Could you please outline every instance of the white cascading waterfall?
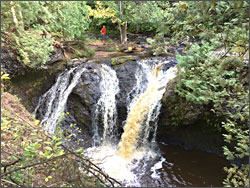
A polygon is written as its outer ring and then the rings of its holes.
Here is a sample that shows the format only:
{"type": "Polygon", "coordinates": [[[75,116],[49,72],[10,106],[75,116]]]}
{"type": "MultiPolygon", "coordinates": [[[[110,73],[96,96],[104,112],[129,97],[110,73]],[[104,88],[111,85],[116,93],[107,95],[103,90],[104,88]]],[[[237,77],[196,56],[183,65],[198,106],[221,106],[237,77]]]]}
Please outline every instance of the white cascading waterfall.
{"type": "Polygon", "coordinates": [[[116,138],[116,132],[117,134],[116,127],[117,129],[116,122],[117,118],[116,101],[116,95],[119,91],[119,82],[115,71],[110,67],[102,63],[100,73],[101,71],[101,78],[100,87],[101,95],[96,105],[96,107],[94,117],[92,121],[94,132],[93,141],[94,146],[98,146],[101,144],[103,145],[112,144],[116,138]],[[101,138],[98,131],[98,129],[99,125],[101,120],[103,127],[103,134],[101,138]]]}
{"type": "Polygon", "coordinates": [[[69,95],[77,84],[82,74],[86,69],[82,67],[76,67],[69,70],[67,70],[61,73],[58,77],[55,84],[43,95],[39,98],[39,101],[34,111],[34,114],[37,113],[38,109],[41,108],[40,117],[41,121],[40,124],[44,125],[44,129],[50,134],[54,134],[54,132],[58,123],[64,112],[67,101],[69,95]]]}
{"type": "MultiPolygon", "coordinates": [[[[132,91],[128,95],[128,100],[130,103],[128,107],[128,114],[124,129],[119,145],[111,144],[103,144],[98,147],[95,146],[86,150],[86,155],[88,156],[105,171],[112,177],[128,185],[139,186],[138,177],[133,172],[133,168],[135,170],[142,158],[149,158],[155,156],[155,154],[151,146],[155,141],[157,126],[157,118],[160,112],[161,104],[161,99],[165,91],[165,86],[167,85],[168,81],[174,78],[177,70],[176,67],[172,67],[167,70],[162,69],[164,65],[170,62],[157,60],[152,63],[147,59],[136,62],[140,64],[135,76],[137,81],[132,91]]],[[[105,137],[105,133],[111,130],[109,127],[104,125],[104,133],[103,138],[105,137]]],[[[103,109],[102,113],[105,113],[106,108],[103,109]]],[[[115,90],[109,92],[112,93],[116,93],[115,90]]],[[[103,114],[103,121],[106,121],[104,117],[105,117],[103,114]]],[[[110,114],[106,117],[112,117],[110,114]]]]}
{"type": "MultiPolygon", "coordinates": [[[[119,81],[115,71],[107,65],[102,64],[100,68],[101,80],[99,85],[101,94],[95,106],[94,114],[92,114],[93,140],[93,147],[86,149],[84,152],[91,160],[102,168],[106,173],[127,185],[140,186],[138,175],[133,171],[138,168],[142,159],[147,160],[157,155],[152,148],[155,141],[157,126],[157,119],[160,112],[161,104],[161,99],[164,93],[167,84],[175,75],[177,70],[175,66],[165,70],[164,66],[170,62],[166,60],[159,60],[145,59],[135,62],[139,65],[135,73],[136,82],[133,88],[127,95],[128,109],[128,115],[124,127],[124,131],[118,143],[117,124],[116,96],[119,92],[119,81]]],[[[39,99],[35,112],[39,111],[42,125],[46,126],[43,128],[51,134],[53,134],[60,119],[64,112],[68,97],[78,82],[82,74],[86,69],[82,67],[76,67],[69,70],[62,72],[58,77],[55,84],[43,95],[39,99]]],[[[139,169],[140,173],[144,173],[146,166],[139,169]]]]}

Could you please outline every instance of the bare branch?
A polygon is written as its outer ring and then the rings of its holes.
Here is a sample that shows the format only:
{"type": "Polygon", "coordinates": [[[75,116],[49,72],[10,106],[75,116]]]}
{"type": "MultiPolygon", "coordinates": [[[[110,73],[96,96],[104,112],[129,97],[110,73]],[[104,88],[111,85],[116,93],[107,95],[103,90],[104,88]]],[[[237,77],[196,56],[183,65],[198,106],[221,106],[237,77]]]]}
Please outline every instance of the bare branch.
{"type": "Polygon", "coordinates": [[[15,183],[9,181],[5,179],[2,179],[0,180],[10,184],[20,187],[21,187],[21,186],[15,183]]]}
{"type": "Polygon", "coordinates": [[[63,155],[58,156],[47,160],[35,163],[33,163],[29,165],[22,167],[14,169],[3,174],[1,175],[4,176],[5,176],[14,172],[24,169],[39,165],[41,164],[48,163],[48,162],[56,160],[56,159],[65,157],[67,154],[63,154],[63,155]]]}

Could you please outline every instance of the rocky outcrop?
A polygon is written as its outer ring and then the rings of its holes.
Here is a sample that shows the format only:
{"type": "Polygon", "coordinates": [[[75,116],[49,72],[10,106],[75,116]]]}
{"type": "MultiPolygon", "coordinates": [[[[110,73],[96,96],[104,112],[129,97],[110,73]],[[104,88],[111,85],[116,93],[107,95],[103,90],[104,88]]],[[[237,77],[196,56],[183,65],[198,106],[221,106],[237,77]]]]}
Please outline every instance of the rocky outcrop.
{"type": "MultiPolygon", "coordinates": [[[[208,111],[208,106],[193,103],[180,96],[175,92],[175,88],[178,81],[178,77],[176,77],[167,84],[166,91],[162,99],[162,105],[161,112],[159,116],[157,138],[158,141],[173,145],[177,145],[189,150],[191,149],[202,150],[202,151],[214,153],[218,155],[223,156],[223,152],[222,148],[225,144],[223,140],[222,134],[214,127],[208,126],[206,119],[204,115],[208,111]]],[[[211,119],[214,117],[210,117],[211,119]]]]}
{"type": "Polygon", "coordinates": [[[160,122],[159,123],[163,125],[170,125],[174,126],[181,125],[190,125],[195,123],[200,117],[200,115],[204,113],[205,107],[202,105],[195,104],[178,95],[175,91],[175,88],[178,81],[177,77],[174,78],[174,79],[169,82],[166,88],[166,91],[162,99],[162,106],[160,118],[160,122]]]}
{"type": "MultiPolygon", "coordinates": [[[[91,60],[84,59],[80,60],[72,60],[67,63],[66,67],[70,68],[84,63],[87,70],[82,75],[78,83],[68,98],[67,107],[67,112],[69,112],[69,116],[65,120],[66,124],[75,123],[83,130],[85,140],[91,140],[92,132],[92,119],[91,115],[94,114],[96,104],[101,94],[99,87],[101,79],[101,75],[100,71],[102,67],[101,64],[107,64],[115,69],[119,82],[120,91],[116,96],[118,116],[118,123],[120,126],[120,132],[122,132],[122,126],[127,117],[128,95],[134,87],[136,80],[135,74],[139,65],[137,62],[138,57],[132,57],[125,60],[122,58],[117,58],[115,63],[112,64],[111,58],[103,58],[91,60]]],[[[178,81],[177,77],[168,83],[165,94],[162,99],[162,105],[161,112],[159,116],[157,136],[157,140],[166,143],[179,145],[189,149],[198,149],[215,153],[222,155],[221,147],[223,143],[223,138],[217,133],[204,128],[202,116],[206,110],[205,106],[194,104],[179,96],[175,91],[175,86],[178,81]]],[[[176,59],[172,57],[167,58],[172,64],[176,64],[176,59]]]]}
{"type": "MultiPolygon", "coordinates": [[[[134,86],[136,81],[136,77],[135,76],[138,66],[141,66],[137,63],[138,57],[131,58],[130,55],[126,62],[123,58],[120,58],[125,61],[123,61],[117,64],[112,64],[112,60],[107,58],[101,59],[89,60],[86,64],[87,71],[85,71],[78,83],[69,97],[68,104],[68,108],[70,112],[81,126],[82,128],[90,130],[89,126],[91,123],[91,115],[95,109],[94,107],[98,100],[101,94],[99,87],[99,84],[101,80],[101,76],[100,71],[102,62],[112,66],[116,71],[119,82],[120,91],[116,96],[118,116],[118,121],[119,125],[122,125],[122,122],[126,120],[127,114],[127,108],[129,101],[130,103],[128,93],[130,93],[134,86]]],[[[170,127],[176,125],[189,125],[194,123],[198,120],[200,115],[204,111],[204,107],[197,105],[192,104],[179,96],[174,92],[174,89],[177,81],[177,77],[168,84],[168,85],[165,93],[162,100],[163,105],[159,119],[159,129],[165,130],[159,132],[163,132],[169,128],[166,127],[170,127]],[[180,108],[176,108],[177,105],[180,108]]],[[[170,60],[169,66],[176,64],[176,58],[161,58],[158,60],[170,60]]],[[[77,60],[73,64],[78,65],[77,60]]],[[[118,61],[120,59],[115,59],[118,61]]]]}
{"type": "MultiPolygon", "coordinates": [[[[87,70],[82,74],[81,78],[76,86],[73,90],[68,99],[67,106],[69,113],[73,116],[77,123],[83,130],[88,132],[91,136],[91,129],[92,131],[91,122],[91,117],[94,113],[95,109],[95,105],[100,97],[101,93],[99,86],[101,79],[101,74],[100,72],[101,68],[101,64],[105,63],[106,64],[111,65],[111,58],[103,58],[101,59],[90,60],[86,63],[85,67],[87,70]]],[[[119,85],[120,91],[116,97],[118,114],[118,123],[121,124],[126,119],[127,113],[127,93],[132,89],[134,84],[136,80],[135,75],[136,68],[138,65],[135,60],[134,61],[130,61],[118,66],[113,67],[116,71],[119,81],[119,85]]],[[[77,64],[77,61],[74,63],[77,64]]]]}
{"type": "Polygon", "coordinates": [[[52,52],[50,56],[50,60],[48,62],[47,61],[45,65],[51,65],[57,62],[61,62],[65,60],[65,57],[62,49],[60,48],[58,48],[54,47],[54,51],[52,52]]]}
{"type": "MultiPolygon", "coordinates": [[[[33,72],[36,70],[27,66],[18,59],[19,57],[16,51],[8,46],[6,46],[6,45],[2,47],[1,52],[1,71],[8,74],[12,78],[22,75],[24,75],[28,72],[33,72]]],[[[65,60],[64,54],[63,53],[61,49],[55,48],[54,47],[54,51],[51,53],[49,61],[45,63],[45,67],[51,66],[53,64],[57,62],[61,62],[65,60]]],[[[52,68],[55,69],[55,67],[52,68]]]]}
{"type": "Polygon", "coordinates": [[[117,102],[118,120],[119,124],[122,124],[123,121],[126,120],[127,114],[128,99],[128,94],[133,88],[135,84],[136,80],[135,73],[137,70],[138,64],[135,59],[128,61],[127,62],[113,67],[115,70],[117,74],[117,77],[119,81],[119,85],[120,91],[117,95],[117,102]]]}
{"type": "Polygon", "coordinates": [[[4,46],[3,46],[1,50],[1,71],[5,73],[9,74],[10,77],[14,77],[18,75],[24,75],[26,70],[27,70],[27,66],[26,68],[23,63],[22,63],[16,58],[18,57],[15,51],[11,48],[4,46]]]}
{"type": "Polygon", "coordinates": [[[88,69],[82,74],[81,78],[76,86],[73,90],[69,97],[67,104],[68,109],[69,113],[73,115],[75,119],[78,123],[77,124],[83,129],[88,132],[91,132],[91,114],[93,114],[95,109],[95,106],[94,106],[97,102],[101,94],[99,87],[99,85],[101,78],[100,70],[101,66],[100,64],[89,63],[84,67],[88,69]]]}

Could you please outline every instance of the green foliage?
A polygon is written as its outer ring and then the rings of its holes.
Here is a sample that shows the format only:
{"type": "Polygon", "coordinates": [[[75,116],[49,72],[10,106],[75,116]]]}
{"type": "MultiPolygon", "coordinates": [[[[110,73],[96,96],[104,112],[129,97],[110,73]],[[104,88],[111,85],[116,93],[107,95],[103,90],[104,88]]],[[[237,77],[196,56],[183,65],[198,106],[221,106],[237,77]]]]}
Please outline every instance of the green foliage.
{"type": "Polygon", "coordinates": [[[89,19],[87,18],[88,14],[88,10],[86,4],[87,3],[83,1],[81,2],[72,2],[62,1],[60,2],[48,2],[48,10],[53,16],[48,24],[47,28],[50,32],[54,32],[62,34],[64,37],[68,37],[69,39],[73,39],[77,38],[81,40],[84,40],[84,36],[85,32],[88,28],[89,24],[89,19]]]}
{"type": "Polygon", "coordinates": [[[248,12],[249,8],[249,2],[245,1],[231,1],[223,2],[225,1],[211,2],[202,1],[196,2],[184,2],[180,2],[174,3],[172,7],[168,8],[165,17],[163,24],[158,28],[158,34],[159,40],[156,39],[157,43],[161,42],[165,45],[174,44],[179,40],[183,40],[186,39],[186,44],[189,44],[188,39],[203,39],[208,40],[212,38],[217,40],[220,44],[220,46],[224,46],[228,51],[239,53],[242,55],[247,53],[249,46],[248,42],[249,34],[249,16],[248,12]],[[162,36],[166,36],[170,37],[170,41],[166,41],[162,36]]]}
{"type": "Polygon", "coordinates": [[[52,45],[53,41],[53,38],[49,38],[47,39],[39,35],[38,33],[34,32],[30,32],[26,31],[21,37],[15,37],[16,41],[18,44],[16,47],[17,51],[21,58],[18,60],[20,60],[27,66],[33,68],[44,68],[45,63],[50,60],[50,54],[54,49],[52,45]]]}
{"type": "MultiPolygon", "coordinates": [[[[140,31],[149,31],[156,30],[162,22],[165,17],[166,13],[165,9],[169,6],[169,2],[158,2],[146,1],[142,2],[130,1],[123,1],[122,6],[123,12],[120,11],[120,1],[98,1],[94,2],[88,2],[89,17],[93,20],[92,25],[97,31],[101,30],[99,26],[104,24],[106,25],[123,24],[128,23],[128,30],[135,31],[135,25],[138,24],[140,31]]],[[[117,29],[117,27],[114,28],[117,29]]]]}
{"type": "Polygon", "coordinates": [[[228,174],[227,178],[225,179],[223,183],[225,186],[226,187],[249,187],[249,166],[247,165],[242,165],[240,169],[237,165],[231,165],[233,166],[229,168],[225,167],[224,169],[228,174]]]}
{"type": "Polygon", "coordinates": [[[55,34],[58,36],[62,36],[64,40],[77,40],[79,45],[84,46],[85,40],[85,32],[88,28],[89,24],[89,19],[87,18],[88,10],[85,2],[68,2],[64,1],[58,2],[41,1],[37,2],[28,2],[22,1],[16,2],[10,1],[8,2],[1,2],[2,7],[1,8],[2,12],[1,17],[2,22],[1,23],[2,32],[9,36],[12,41],[15,41],[14,48],[16,48],[22,62],[27,66],[33,68],[44,68],[44,64],[50,59],[50,55],[53,50],[53,40],[51,33],[55,34]]]}
{"type": "MultiPolygon", "coordinates": [[[[52,186],[61,187],[97,187],[108,186],[103,182],[107,182],[105,180],[101,181],[94,177],[89,175],[88,169],[92,167],[92,171],[98,176],[101,176],[98,171],[93,168],[86,158],[84,160],[83,148],[79,146],[79,141],[74,143],[74,149],[70,151],[62,144],[71,141],[75,134],[69,129],[62,130],[59,124],[58,128],[53,136],[47,136],[40,126],[38,120],[33,120],[32,118],[17,101],[13,99],[11,95],[5,93],[1,96],[3,97],[4,108],[1,108],[1,171],[1,186],[4,187],[16,186],[29,187],[35,186],[40,187],[48,187],[52,186]],[[6,99],[11,100],[12,107],[14,106],[17,108],[9,108],[6,104],[6,99]]],[[[73,125],[71,125],[72,130],[80,131],[73,125]]],[[[68,114],[67,112],[66,115],[61,115],[61,121],[68,114]]]]}
{"type": "MultiPolygon", "coordinates": [[[[249,96],[248,64],[238,57],[227,57],[215,58],[212,54],[212,43],[203,42],[201,47],[195,43],[187,52],[186,55],[177,55],[179,72],[178,74],[179,80],[176,90],[179,95],[184,97],[188,100],[198,104],[206,104],[211,106],[211,109],[217,117],[224,120],[221,125],[227,133],[223,135],[226,142],[234,146],[233,151],[226,146],[224,146],[224,153],[229,161],[238,158],[249,157],[249,129],[248,125],[249,119],[249,105],[248,107],[249,100],[248,96],[249,96]]],[[[228,182],[231,176],[227,178],[227,185],[234,185],[228,182]]],[[[239,167],[239,173],[242,170],[239,167]]],[[[237,175],[238,171],[236,171],[235,177],[237,175]]]]}
{"type": "MultiPolygon", "coordinates": [[[[157,37],[151,43],[155,45],[156,52],[166,51],[165,46],[176,44],[180,41],[184,42],[186,46],[184,55],[177,55],[178,65],[178,82],[176,88],[176,92],[187,100],[197,104],[207,105],[216,118],[218,128],[223,128],[223,133],[224,139],[227,145],[223,147],[224,153],[228,160],[232,160],[245,158],[249,156],[249,129],[248,125],[249,119],[249,60],[248,56],[249,52],[249,12],[249,2],[243,1],[227,1],[211,2],[178,2],[169,7],[164,24],[159,28],[157,37]],[[193,43],[190,39],[200,40],[202,44],[193,43]],[[166,41],[165,36],[171,37],[166,41]]],[[[224,182],[225,186],[248,186],[249,166],[244,164],[238,167],[234,166],[225,169],[228,175],[224,182]]]]}

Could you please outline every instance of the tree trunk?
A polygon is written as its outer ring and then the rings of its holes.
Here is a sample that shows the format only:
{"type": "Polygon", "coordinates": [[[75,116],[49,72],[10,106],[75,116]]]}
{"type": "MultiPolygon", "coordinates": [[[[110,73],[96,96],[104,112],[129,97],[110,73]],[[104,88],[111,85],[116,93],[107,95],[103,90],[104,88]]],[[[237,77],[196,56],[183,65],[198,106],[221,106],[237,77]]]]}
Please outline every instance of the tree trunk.
{"type": "MultiPolygon", "coordinates": [[[[127,43],[127,22],[124,23],[126,24],[119,24],[120,35],[121,39],[121,44],[123,44],[127,43]]],[[[119,2],[120,6],[120,20],[122,20],[123,12],[123,2],[121,1],[119,2]]]]}
{"type": "Polygon", "coordinates": [[[139,25],[140,24],[136,23],[136,34],[140,33],[139,32],[139,25]]]}
{"type": "Polygon", "coordinates": [[[121,25],[120,26],[120,32],[121,40],[121,44],[126,44],[127,42],[127,21],[125,24],[121,25]]]}
{"type": "Polygon", "coordinates": [[[16,15],[15,9],[14,6],[13,1],[10,2],[11,7],[12,17],[13,17],[13,21],[15,24],[16,28],[18,28],[18,21],[16,15]]]}

